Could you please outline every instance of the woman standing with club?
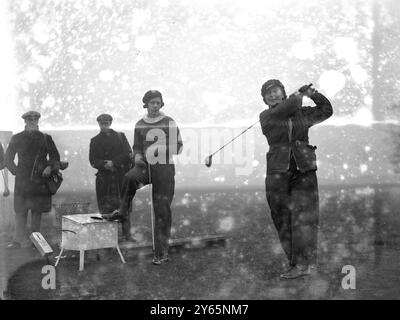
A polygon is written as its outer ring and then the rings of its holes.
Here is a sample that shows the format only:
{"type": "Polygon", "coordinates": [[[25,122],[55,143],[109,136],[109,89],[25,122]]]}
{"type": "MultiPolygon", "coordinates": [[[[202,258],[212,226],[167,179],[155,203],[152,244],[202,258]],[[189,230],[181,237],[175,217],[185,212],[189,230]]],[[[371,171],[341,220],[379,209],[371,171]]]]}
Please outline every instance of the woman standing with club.
{"type": "Polygon", "coordinates": [[[157,265],[168,261],[168,246],[171,230],[171,204],[173,199],[175,186],[175,167],[173,162],[172,155],[181,153],[183,145],[179,130],[174,120],[160,111],[164,104],[161,93],[155,90],[147,91],[142,100],[147,113],[143,118],[136,123],[134,134],[133,154],[135,165],[125,176],[122,188],[121,204],[119,210],[106,218],[110,220],[124,220],[128,213],[129,206],[138,189],[150,183],[152,186],[152,205],[154,209],[153,244],[154,252],[153,264],[157,265]]]}
{"type": "Polygon", "coordinates": [[[319,219],[319,207],[318,186],[316,172],[317,168],[315,151],[316,147],[309,144],[308,131],[310,127],[327,119],[333,114],[332,105],[326,97],[309,86],[303,86],[299,91],[287,98],[284,86],[279,80],[273,79],[267,81],[262,87],[261,92],[264,102],[270,107],[259,115],[262,131],[266,137],[270,148],[267,155],[266,197],[271,210],[272,219],[277,230],[282,247],[289,261],[290,267],[288,271],[280,275],[281,279],[293,279],[310,274],[310,267],[316,264],[318,227],[319,219]],[[316,107],[302,107],[302,99],[304,95],[315,101],[316,107]]]}

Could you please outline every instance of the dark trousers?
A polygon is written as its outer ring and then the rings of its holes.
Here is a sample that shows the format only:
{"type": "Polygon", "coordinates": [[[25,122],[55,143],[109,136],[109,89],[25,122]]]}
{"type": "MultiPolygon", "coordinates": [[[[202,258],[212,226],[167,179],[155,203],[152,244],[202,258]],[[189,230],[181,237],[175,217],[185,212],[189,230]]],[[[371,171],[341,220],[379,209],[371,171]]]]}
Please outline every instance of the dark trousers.
{"type": "MultiPolygon", "coordinates": [[[[20,211],[16,212],[15,223],[16,223],[15,228],[15,242],[21,243],[28,239],[27,234],[27,229],[26,231],[28,215],[28,210],[25,211],[20,211]]],[[[40,212],[35,212],[31,211],[31,232],[40,232],[41,219],[42,213],[40,212]]]]}
{"type": "MultiPolygon", "coordinates": [[[[152,189],[154,212],[154,232],[155,254],[158,257],[168,254],[168,242],[170,238],[172,218],[171,209],[171,204],[173,199],[175,186],[175,169],[173,164],[158,164],[150,166],[152,189]]],[[[120,214],[126,215],[137,190],[145,185],[149,184],[149,169],[145,166],[136,166],[125,175],[122,187],[122,196],[121,201],[120,214]]]]}
{"type": "MultiPolygon", "coordinates": [[[[116,210],[120,208],[121,200],[122,185],[123,181],[124,173],[119,171],[117,172],[103,171],[99,171],[96,175],[96,195],[98,207],[101,214],[109,214],[116,210]]],[[[130,221],[130,208],[128,208],[128,212],[125,219],[122,223],[122,232],[124,237],[130,236],[130,230],[131,226],[130,221]]]]}
{"type": "Polygon", "coordinates": [[[278,233],[281,244],[291,265],[301,264],[306,265],[315,264],[317,257],[317,245],[319,214],[319,206],[318,187],[316,171],[311,171],[302,173],[292,166],[290,170],[286,173],[280,174],[271,174],[266,177],[266,192],[267,200],[269,204],[273,221],[278,233]]]}

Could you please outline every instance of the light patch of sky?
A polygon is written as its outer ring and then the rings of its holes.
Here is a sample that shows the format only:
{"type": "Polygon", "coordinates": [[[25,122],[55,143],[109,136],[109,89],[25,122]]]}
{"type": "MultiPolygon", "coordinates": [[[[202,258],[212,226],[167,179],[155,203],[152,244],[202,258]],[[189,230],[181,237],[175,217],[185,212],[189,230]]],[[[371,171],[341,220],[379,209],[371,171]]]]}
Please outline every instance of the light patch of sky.
{"type": "Polygon", "coordinates": [[[310,60],[314,58],[314,48],[310,42],[306,41],[301,41],[303,42],[297,42],[292,45],[291,52],[295,57],[301,60],[305,60],[309,59],[310,60]]]}
{"type": "Polygon", "coordinates": [[[28,67],[28,68],[25,75],[26,78],[29,83],[35,83],[39,81],[41,79],[42,75],[39,69],[31,66],[32,67],[28,67]]]}
{"type": "Polygon", "coordinates": [[[30,101],[30,97],[27,96],[23,98],[22,103],[22,104],[25,109],[30,109],[31,104],[30,101]]]}
{"type": "Polygon", "coordinates": [[[47,56],[39,54],[36,50],[32,50],[32,58],[35,62],[38,65],[44,70],[48,69],[51,65],[53,63],[53,59],[51,56],[47,56]]]}
{"type": "Polygon", "coordinates": [[[236,14],[234,18],[234,22],[237,26],[241,27],[245,27],[249,25],[253,20],[253,19],[249,14],[248,12],[242,11],[237,14],[236,14]]]}
{"type": "Polygon", "coordinates": [[[101,81],[108,82],[112,81],[114,78],[114,73],[110,70],[103,70],[99,73],[99,77],[101,81]]]}
{"type": "MultiPolygon", "coordinates": [[[[256,7],[259,9],[266,9],[270,11],[281,6],[281,1],[269,0],[245,0],[247,1],[239,0],[211,0],[193,1],[181,0],[180,3],[181,6],[189,6],[193,8],[199,8],[197,9],[206,8],[211,8],[217,6],[234,6],[238,8],[238,9],[247,10],[251,7],[256,7]]],[[[293,2],[293,0],[286,0],[286,2],[293,2]]]]}
{"type": "Polygon", "coordinates": [[[81,70],[83,67],[82,63],[79,61],[76,60],[72,62],[72,64],[73,68],[77,70],[81,70]]]}
{"type": "Polygon", "coordinates": [[[339,37],[335,39],[334,44],[334,49],[336,54],[338,58],[346,60],[348,63],[352,63],[354,64],[359,62],[359,52],[357,46],[357,44],[353,38],[347,37],[339,37]]]}
{"type": "Polygon", "coordinates": [[[158,0],[156,4],[160,7],[165,8],[169,6],[170,4],[169,0],[158,0]]]}
{"type": "Polygon", "coordinates": [[[367,106],[372,106],[373,102],[373,99],[371,95],[367,95],[364,99],[364,104],[367,106]]]}
{"type": "Polygon", "coordinates": [[[96,5],[99,7],[103,6],[105,7],[112,8],[113,6],[113,0],[96,0],[96,5]]]}
{"type": "Polygon", "coordinates": [[[206,106],[209,108],[210,114],[214,116],[216,114],[220,112],[224,109],[228,108],[235,102],[235,98],[230,96],[229,95],[218,92],[206,92],[202,94],[202,99],[206,106]]]}
{"type": "Polygon", "coordinates": [[[129,40],[129,36],[127,34],[123,34],[118,37],[115,37],[113,40],[114,44],[115,42],[117,47],[120,51],[126,52],[129,50],[130,46],[129,40]]]}
{"type": "Polygon", "coordinates": [[[133,11],[132,18],[132,25],[131,27],[132,33],[136,34],[139,32],[140,28],[140,27],[144,25],[146,21],[149,21],[151,17],[151,13],[150,10],[146,9],[136,9],[133,11]]]}
{"type": "Polygon", "coordinates": [[[141,51],[150,51],[153,47],[155,43],[155,36],[151,35],[144,35],[136,38],[135,45],[136,48],[141,51]]]}
{"type": "Polygon", "coordinates": [[[199,18],[196,14],[195,16],[192,16],[188,18],[186,23],[189,28],[192,28],[198,25],[199,23],[199,18]]]}
{"type": "Polygon", "coordinates": [[[41,44],[45,44],[49,41],[50,35],[50,27],[48,23],[44,20],[40,20],[36,22],[32,28],[32,31],[33,39],[41,44]]]}
{"type": "Polygon", "coordinates": [[[346,79],[344,75],[340,72],[335,70],[327,70],[322,72],[318,82],[319,87],[326,93],[328,97],[332,98],[333,97],[340,91],[344,88],[346,83],[346,79]]]}
{"type": "Polygon", "coordinates": [[[49,96],[45,98],[43,102],[41,107],[44,108],[42,107],[49,108],[53,108],[55,104],[56,101],[54,97],[53,96],[49,96]]]}
{"type": "Polygon", "coordinates": [[[208,34],[202,37],[201,40],[205,45],[208,45],[215,46],[219,44],[227,39],[226,34],[222,32],[215,34],[208,34]]]}
{"type": "Polygon", "coordinates": [[[357,64],[350,64],[349,67],[350,72],[353,79],[357,84],[362,84],[368,80],[368,74],[366,70],[359,65],[357,64]]]}
{"type": "Polygon", "coordinates": [[[31,2],[28,0],[23,0],[20,5],[20,8],[21,12],[27,12],[31,7],[31,2]]]}
{"type": "Polygon", "coordinates": [[[18,79],[17,76],[17,66],[14,57],[14,45],[11,33],[10,19],[8,9],[8,1],[0,1],[0,41],[2,48],[0,51],[0,88],[1,86],[0,94],[0,103],[2,116],[0,118],[0,125],[3,130],[10,130],[18,124],[19,120],[15,113],[16,103],[16,88],[18,79]]]}

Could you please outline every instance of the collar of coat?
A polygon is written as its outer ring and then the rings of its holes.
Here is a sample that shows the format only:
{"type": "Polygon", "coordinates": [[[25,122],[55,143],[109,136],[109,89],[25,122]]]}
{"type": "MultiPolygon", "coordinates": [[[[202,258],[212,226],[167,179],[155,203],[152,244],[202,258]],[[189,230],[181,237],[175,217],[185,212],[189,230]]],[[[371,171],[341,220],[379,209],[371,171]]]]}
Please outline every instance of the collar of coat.
{"type": "Polygon", "coordinates": [[[149,124],[152,124],[160,121],[165,117],[167,116],[162,112],[161,111],[159,116],[154,118],[148,117],[148,115],[146,114],[142,117],[143,121],[149,124]]]}

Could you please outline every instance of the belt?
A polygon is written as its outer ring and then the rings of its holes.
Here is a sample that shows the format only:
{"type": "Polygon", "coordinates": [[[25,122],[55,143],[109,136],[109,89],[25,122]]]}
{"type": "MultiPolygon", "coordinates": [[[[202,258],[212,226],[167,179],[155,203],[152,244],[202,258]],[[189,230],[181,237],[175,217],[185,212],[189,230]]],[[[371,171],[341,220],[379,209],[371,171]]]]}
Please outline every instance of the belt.
{"type": "Polygon", "coordinates": [[[274,143],[269,145],[271,147],[277,147],[286,146],[290,147],[297,146],[295,147],[302,145],[310,143],[307,141],[296,140],[291,142],[274,143]]]}

